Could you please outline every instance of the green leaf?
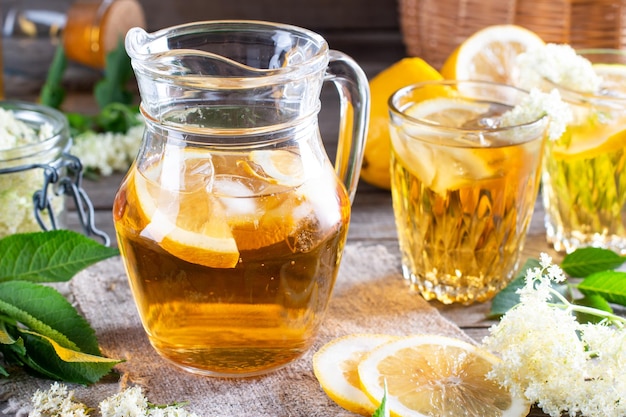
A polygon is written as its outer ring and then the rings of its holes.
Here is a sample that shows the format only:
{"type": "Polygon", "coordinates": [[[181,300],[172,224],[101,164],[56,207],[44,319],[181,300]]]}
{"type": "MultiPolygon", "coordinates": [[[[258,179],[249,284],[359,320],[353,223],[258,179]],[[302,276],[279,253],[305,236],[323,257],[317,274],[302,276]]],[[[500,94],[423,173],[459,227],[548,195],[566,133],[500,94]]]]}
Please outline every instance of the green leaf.
{"type": "MultiPolygon", "coordinates": [[[[578,305],[592,308],[608,312],[613,313],[613,310],[610,305],[602,296],[595,294],[589,294],[582,298],[574,300],[574,304],[578,305]]],[[[592,314],[588,314],[583,312],[576,312],[576,316],[579,323],[597,323],[603,320],[603,318],[592,314]]]]}
{"type": "Polygon", "coordinates": [[[517,290],[521,288],[525,285],[525,278],[527,270],[540,267],[540,262],[536,259],[528,259],[517,274],[515,279],[512,281],[493,298],[490,311],[489,316],[493,318],[502,316],[521,301],[518,293],[517,295],[517,290]]]}
{"type": "Polygon", "coordinates": [[[6,325],[4,321],[0,321],[0,344],[10,345],[15,344],[17,343],[17,339],[12,336],[8,331],[6,325]]]}
{"type": "Polygon", "coordinates": [[[607,302],[626,306],[626,272],[616,271],[604,271],[602,272],[597,272],[590,275],[579,283],[577,287],[583,294],[588,295],[594,294],[602,296],[607,302]]]}
{"type": "Polygon", "coordinates": [[[119,255],[118,249],[107,247],[79,233],[67,230],[52,230],[54,231],[19,234],[11,235],[0,240],[0,282],[12,280],[23,280],[35,282],[60,282],[67,281],[84,268],[102,260],[119,255]]]}
{"type": "Polygon", "coordinates": [[[0,284],[0,311],[28,328],[48,337],[65,347],[79,350],[99,356],[100,352],[95,333],[89,324],[63,296],[54,288],[24,281],[8,281],[0,284]]]}
{"type": "Polygon", "coordinates": [[[120,39],[117,46],[106,55],[104,78],[97,83],[94,89],[94,95],[98,104],[101,109],[112,103],[116,103],[131,104],[133,96],[131,92],[127,90],[126,86],[133,74],[130,58],[126,52],[123,41],[120,39]]]}
{"type": "Polygon", "coordinates": [[[25,354],[25,351],[23,347],[23,342],[18,332],[17,325],[17,321],[3,314],[0,318],[0,333],[2,333],[2,340],[0,340],[0,349],[4,348],[7,349],[7,347],[21,355],[25,354]]]}
{"type": "Polygon", "coordinates": [[[79,135],[88,131],[93,131],[95,126],[94,117],[92,116],[71,112],[73,113],[66,113],[66,115],[73,138],[79,135]]]}
{"type": "Polygon", "coordinates": [[[100,130],[105,132],[126,133],[132,127],[141,123],[138,117],[138,108],[120,103],[110,103],[104,107],[100,113],[96,117],[96,121],[100,130]]]}
{"type": "Polygon", "coordinates": [[[388,417],[390,414],[387,405],[387,392],[388,394],[386,381],[385,380],[384,387],[383,397],[379,406],[375,411],[372,416],[373,417],[388,417]]]}
{"type": "Polygon", "coordinates": [[[111,359],[97,355],[93,355],[81,352],[74,349],[69,349],[62,346],[57,343],[52,339],[28,330],[20,330],[24,333],[27,333],[45,340],[50,344],[59,358],[66,362],[82,362],[105,363],[119,363],[120,361],[115,359],[111,359]]]}
{"type": "Polygon", "coordinates": [[[69,362],[65,361],[58,356],[54,347],[47,338],[30,333],[24,333],[24,340],[28,355],[25,359],[25,364],[36,372],[46,377],[73,383],[84,384],[91,384],[96,382],[109,372],[119,361],[115,360],[86,362],[69,362]]]}
{"type": "Polygon", "coordinates": [[[626,262],[626,258],[610,250],[598,248],[588,247],[578,249],[571,253],[565,256],[560,266],[566,274],[572,277],[585,277],[597,272],[616,269],[626,262]]]}
{"type": "Polygon", "coordinates": [[[40,103],[58,109],[64,101],[65,95],[65,91],[62,85],[63,75],[67,66],[67,59],[61,42],[56,50],[52,61],[48,69],[46,80],[40,93],[40,103]]]}

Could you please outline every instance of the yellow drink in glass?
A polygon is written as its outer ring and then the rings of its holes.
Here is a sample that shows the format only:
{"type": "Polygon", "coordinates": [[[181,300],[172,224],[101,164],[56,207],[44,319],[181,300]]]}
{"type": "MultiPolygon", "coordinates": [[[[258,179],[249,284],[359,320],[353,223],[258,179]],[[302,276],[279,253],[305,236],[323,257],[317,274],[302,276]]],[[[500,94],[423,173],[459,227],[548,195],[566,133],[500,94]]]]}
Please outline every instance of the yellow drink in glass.
{"type": "Polygon", "coordinates": [[[547,88],[557,87],[563,97],[571,106],[574,117],[563,136],[557,142],[550,142],[547,148],[542,184],[543,201],[546,211],[545,223],[548,240],[557,251],[570,252],[580,247],[591,246],[611,249],[626,255],[626,54],[620,51],[604,50],[582,51],[578,53],[593,63],[593,68],[601,78],[600,89],[595,93],[583,93],[547,82],[547,88]]]}
{"type": "Polygon", "coordinates": [[[546,117],[521,125],[498,127],[500,116],[520,101],[526,93],[511,86],[474,82],[450,82],[433,84],[420,84],[400,90],[390,99],[392,151],[391,175],[393,204],[401,252],[404,277],[427,299],[436,299],[445,303],[459,302],[466,304],[489,299],[510,282],[516,273],[538,190],[540,169],[547,124],[546,117]]]}

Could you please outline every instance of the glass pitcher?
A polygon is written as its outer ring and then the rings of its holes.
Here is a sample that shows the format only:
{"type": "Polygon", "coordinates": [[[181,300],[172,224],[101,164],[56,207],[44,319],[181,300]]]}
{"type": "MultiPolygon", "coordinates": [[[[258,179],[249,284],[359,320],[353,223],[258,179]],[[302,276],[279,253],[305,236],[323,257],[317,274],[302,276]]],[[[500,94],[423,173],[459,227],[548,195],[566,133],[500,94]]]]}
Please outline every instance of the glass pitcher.
{"type": "Polygon", "coordinates": [[[140,317],[153,346],[166,359],[192,372],[216,376],[256,376],[290,363],[309,348],[322,321],[332,291],[348,229],[350,204],[358,179],[368,115],[369,91],[366,77],[357,64],[343,53],[329,50],[326,41],[316,33],[293,26],[253,21],[217,21],[186,24],[150,34],[134,28],[126,36],[126,46],[138,81],[146,127],[141,151],[115,197],[114,218],[118,241],[140,317]],[[334,169],[323,147],[317,123],[323,81],[332,80],[338,88],[342,107],[338,149],[334,169]]]}

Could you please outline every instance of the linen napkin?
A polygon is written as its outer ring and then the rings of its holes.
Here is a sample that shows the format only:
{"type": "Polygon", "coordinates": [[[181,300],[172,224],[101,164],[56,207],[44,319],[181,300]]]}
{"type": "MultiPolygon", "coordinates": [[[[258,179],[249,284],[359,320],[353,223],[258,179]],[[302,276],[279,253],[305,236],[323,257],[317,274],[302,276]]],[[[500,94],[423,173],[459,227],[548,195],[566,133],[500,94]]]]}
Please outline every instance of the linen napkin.
{"type": "MultiPolygon", "coordinates": [[[[425,333],[456,337],[471,342],[470,338],[457,326],[442,316],[417,293],[411,290],[401,275],[399,254],[390,252],[384,245],[359,243],[346,245],[332,298],[321,330],[312,349],[302,357],[286,367],[262,377],[239,379],[229,379],[198,376],[181,370],[159,357],[149,343],[138,317],[120,258],[114,258],[97,264],[76,275],[70,283],[68,298],[73,301],[95,330],[103,352],[107,357],[122,358],[126,361],[117,366],[118,377],[109,377],[90,387],[65,384],[74,391],[76,399],[95,409],[103,399],[129,386],[140,385],[150,402],[157,404],[187,402],[186,408],[202,417],[299,416],[354,416],[328,398],[321,388],[312,370],[312,355],[324,344],[334,338],[354,333],[384,333],[398,335],[425,333]]],[[[30,398],[37,389],[46,390],[52,382],[37,379],[19,373],[0,383],[0,410],[7,416],[27,415],[30,405],[30,398]]]]}

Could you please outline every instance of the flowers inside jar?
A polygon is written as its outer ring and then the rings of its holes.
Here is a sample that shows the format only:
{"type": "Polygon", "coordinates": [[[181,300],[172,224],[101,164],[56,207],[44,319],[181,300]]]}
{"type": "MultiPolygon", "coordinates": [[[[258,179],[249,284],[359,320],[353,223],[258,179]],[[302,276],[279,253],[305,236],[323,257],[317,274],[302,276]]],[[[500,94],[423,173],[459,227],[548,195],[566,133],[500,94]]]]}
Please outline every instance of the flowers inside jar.
{"type": "Polygon", "coordinates": [[[49,185],[63,167],[62,156],[70,145],[69,129],[65,118],[59,111],[43,106],[22,102],[5,101],[0,106],[0,205],[3,209],[0,215],[0,237],[18,233],[23,233],[58,227],[63,223],[62,218],[65,211],[64,198],[59,189],[49,185]]]}

